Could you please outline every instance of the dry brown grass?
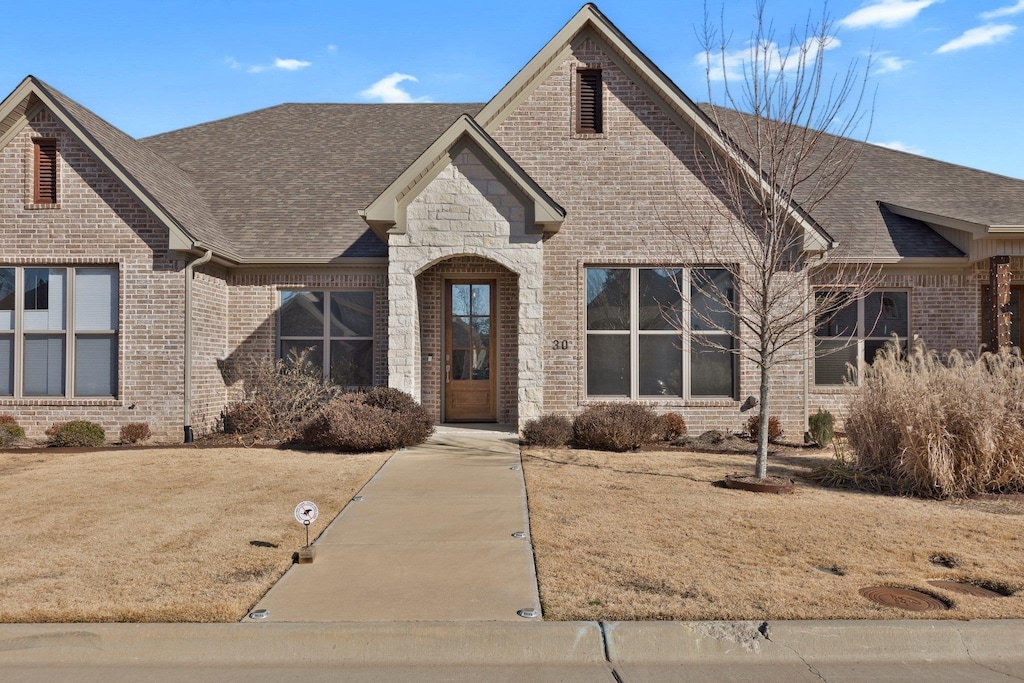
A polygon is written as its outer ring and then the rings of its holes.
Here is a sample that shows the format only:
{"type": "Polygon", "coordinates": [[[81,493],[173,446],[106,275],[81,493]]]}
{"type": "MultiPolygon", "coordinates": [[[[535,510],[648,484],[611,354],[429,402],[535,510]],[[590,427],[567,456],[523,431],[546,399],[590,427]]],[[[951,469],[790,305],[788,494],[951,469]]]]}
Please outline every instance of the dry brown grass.
{"type": "MultiPolygon", "coordinates": [[[[920,500],[822,488],[805,483],[792,495],[753,494],[714,486],[726,473],[751,470],[752,456],[656,452],[619,454],[561,449],[527,449],[523,459],[529,495],[531,528],[546,619],[712,619],[949,618],[956,619],[1024,617],[1024,503],[920,500]],[[860,587],[884,584],[922,589],[953,604],[950,611],[915,613],[876,606],[856,594],[860,587]],[[926,580],[942,578],[1004,584],[1019,592],[1011,597],[988,599],[959,595],[928,586],[926,580]],[[949,569],[931,562],[931,555],[951,556],[958,566],[949,569]]],[[[770,458],[770,473],[792,476],[828,462],[828,452],[790,452],[770,458]]]]}
{"type": "Polygon", "coordinates": [[[304,543],[304,532],[292,517],[295,504],[308,498],[318,504],[321,516],[311,528],[311,539],[319,535],[356,491],[377,471],[388,455],[343,455],[260,449],[122,449],[90,453],[0,453],[0,500],[4,500],[4,519],[0,531],[0,622],[190,621],[237,621],[290,566],[292,553],[304,543]],[[252,540],[280,547],[253,546],[252,540]]]}

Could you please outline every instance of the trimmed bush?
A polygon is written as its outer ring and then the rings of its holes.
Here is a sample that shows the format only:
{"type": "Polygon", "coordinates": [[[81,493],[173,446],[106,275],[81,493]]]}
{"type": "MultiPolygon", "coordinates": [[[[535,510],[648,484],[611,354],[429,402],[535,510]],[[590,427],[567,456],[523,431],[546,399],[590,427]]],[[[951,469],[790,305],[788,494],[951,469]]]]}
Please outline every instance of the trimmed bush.
{"type": "Polygon", "coordinates": [[[7,447],[24,438],[26,433],[13,416],[3,413],[0,417],[0,447],[7,447]]]}
{"type": "Polygon", "coordinates": [[[380,388],[372,391],[346,394],[332,400],[303,424],[296,443],[310,448],[343,452],[372,452],[410,446],[422,443],[433,433],[433,424],[427,412],[407,394],[394,389],[380,388]]]}
{"type": "MultiPolygon", "coordinates": [[[[769,442],[774,442],[783,436],[784,432],[778,419],[776,416],[770,416],[768,426],[768,436],[769,442]]],[[[747,431],[751,438],[756,442],[759,437],[760,430],[759,415],[755,414],[750,416],[746,424],[747,431]]]]}
{"type": "Polygon", "coordinates": [[[834,437],[834,420],[833,416],[829,411],[819,408],[816,414],[810,416],[808,420],[809,432],[811,438],[815,444],[822,448],[826,448],[831,444],[834,437]]]}
{"type": "Polygon", "coordinates": [[[134,444],[143,442],[151,438],[152,433],[148,423],[140,422],[135,423],[130,423],[123,426],[120,431],[120,441],[124,444],[134,444]]]}
{"type": "Polygon", "coordinates": [[[685,420],[680,413],[668,413],[661,416],[663,440],[668,441],[673,441],[687,434],[688,430],[685,420]]]}
{"type": "Polygon", "coordinates": [[[640,446],[656,441],[661,434],[661,420],[650,408],[636,403],[624,403],[601,403],[593,405],[577,415],[573,422],[573,436],[577,446],[590,449],[618,451],[637,450],[640,446]]]}
{"type": "Polygon", "coordinates": [[[534,419],[528,420],[523,427],[523,442],[527,445],[549,447],[560,447],[568,443],[573,436],[573,428],[572,423],[566,416],[549,414],[534,419]]]}
{"type": "Polygon", "coordinates": [[[917,343],[906,356],[899,348],[889,344],[877,354],[872,365],[866,368],[844,421],[848,444],[853,452],[853,466],[862,477],[879,476],[893,489],[901,493],[933,498],[961,498],[979,493],[1024,492],[1024,363],[1017,349],[1004,349],[997,353],[984,353],[980,357],[952,352],[944,359],[917,343]]]}
{"type": "Polygon", "coordinates": [[[102,427],[94,423],[86,421],[72,421],[64,423],[56,423],[46,430],[49,445],[57,447],[96,447],[102,445],[105,440],[105,432],[102,427]]]}

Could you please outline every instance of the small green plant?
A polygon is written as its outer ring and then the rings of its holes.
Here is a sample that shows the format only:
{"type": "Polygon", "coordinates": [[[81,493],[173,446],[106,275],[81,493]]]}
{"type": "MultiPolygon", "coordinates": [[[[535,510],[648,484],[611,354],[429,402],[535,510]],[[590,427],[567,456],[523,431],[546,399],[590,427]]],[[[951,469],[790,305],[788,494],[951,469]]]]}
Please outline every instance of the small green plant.
{"type": "Polygon", "coordinates": [[[46,430],[49,445],[57,447],[94,447],[102,445],[105,440],[105,432],[101,426],[88,421],[71,421],[64,423],[57,423],[46,430]]]}
{"type": "MultiPolygon", "coordinates": [[[[784,435],[781,424],[776,416],[770,416],[768,424],[768,438],[770,442],[775,442],[784,435]]],[[[750,415],[745,428],[753,441],[757,442],[760,430],[759,415],[750,415]]]]}
{"type": "Polygon", "coordinates": [[[525,424],[523,430],[523,441],[526,445],[550,447],[558,447],[563,446],[571,440],[573,434],[571,421],[565,416],[550,414],[529,420],[525,424]]]}
{"type": "Polygon", "coordinates": [[[821,448],[826,448],[832,443],[834,436],[834,420],[833,416],[829,411],[819,408],[816,414],[810,416],[808,420],[809,432],[812,440],[821,448]]]}
{"type": "Polygon", "coordinates": [[[0,447],[7,447],[13,444],[17,441],[25,437],[25,432],[14,417],[8,414],[4,414],[0,416],[0,447]]]}
{"type": "Polygon", "coordinates": [[[661,419],[662,423],[663,438],[667,441],[674,441],[679,438],[686,435],[688,431],[687,424],[681,414],[673,412],[662,415],[661,419]]]}
{"type": "Polygon", "coordinates": [[[140,422],[135,423],[130,423],[123,426],[120,431],[120,441],[124,444],[134,444],[143,442],[151,438],[152,433],[148,423],[140,422]]]}

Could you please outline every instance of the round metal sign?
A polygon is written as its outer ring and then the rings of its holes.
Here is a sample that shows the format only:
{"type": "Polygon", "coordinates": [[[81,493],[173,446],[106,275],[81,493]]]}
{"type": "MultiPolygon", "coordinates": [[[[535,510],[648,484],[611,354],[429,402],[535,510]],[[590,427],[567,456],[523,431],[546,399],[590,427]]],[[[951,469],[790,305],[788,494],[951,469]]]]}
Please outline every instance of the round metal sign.
{"type": "Polygon", "coordinates": [[[299,523],[307,526],[316,520],[318,516],[318,509],[315,503],[308,501],[303,501],[296,506],[294,514],[296,519],[299,523]]]}

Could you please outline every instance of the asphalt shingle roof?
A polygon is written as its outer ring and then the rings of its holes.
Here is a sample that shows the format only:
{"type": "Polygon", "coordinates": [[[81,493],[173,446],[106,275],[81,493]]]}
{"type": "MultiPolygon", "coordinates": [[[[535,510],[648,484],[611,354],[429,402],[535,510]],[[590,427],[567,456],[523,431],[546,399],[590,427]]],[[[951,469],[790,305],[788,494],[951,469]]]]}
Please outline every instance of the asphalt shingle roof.
{"type": "Polygon", "coordinates": [[[147,138],[141,142],[185,171],[205,197],[222,230],[235,249],[246,259],[305,258],[328,260],[349,257],[386,257],[387,248],[369,229],[357,212],[365,208],[463,113],[476,114],[481,104],[286,104],[147,138]]]}

